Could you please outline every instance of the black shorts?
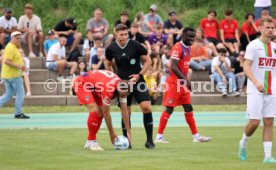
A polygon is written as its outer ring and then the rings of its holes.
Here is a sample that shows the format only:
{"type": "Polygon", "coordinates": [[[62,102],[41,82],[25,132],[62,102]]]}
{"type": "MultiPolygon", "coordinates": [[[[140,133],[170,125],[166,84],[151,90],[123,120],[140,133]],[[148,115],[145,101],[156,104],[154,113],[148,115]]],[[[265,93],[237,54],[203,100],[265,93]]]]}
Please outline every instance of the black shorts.
{"type": "Polygon", "coordinates": [[[218,39],[210,37],[207,37],[207,40],[215,45],[215,46],[221,42],[218,40],[218,39]]]}
{"type": "Polygon", "coordinates": [[[237,43],[237,40],[235,39],[225,39],[225,42],[228,43],[233,43],[231,44],[237,43]]]}
{"type": "Polygon", "coordinates": [[[149,92],[144,79],[143,78],[140,80],[134,85],[133,86],[133,90],[127,97],[127,106],[131,106],[132,102],[132,101],[133,96],[139,105],[142,102],[146,101],[150,101],[150,97],[149,92]]]}

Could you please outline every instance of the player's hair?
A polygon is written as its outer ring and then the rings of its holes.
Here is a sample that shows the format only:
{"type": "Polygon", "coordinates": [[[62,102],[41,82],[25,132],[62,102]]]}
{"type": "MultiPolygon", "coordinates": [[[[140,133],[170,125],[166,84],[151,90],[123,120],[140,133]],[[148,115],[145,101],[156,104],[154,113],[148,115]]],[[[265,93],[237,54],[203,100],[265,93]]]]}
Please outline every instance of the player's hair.
{"type": "Polygon", "coordinates": [[[232,9],[228,9],[225,11],[225,15],[228,16],[232,15],[233,14],[233,10],[232,9]]]}
{"type": "Polygon", "coordinates": [[[212,9],[208,11],[208,14],[214,13],[214,14],[216,18],[217,14],[216,10],[215,10],[212,9]]]}
{"type": "Polygon", "coordinates": [[[121,31],[128,30],[127,26],[123,24],[118,24],[115,28],[115,32],[121,31]]]}
{"type": "Polygon", "coordinates": [[[272,23],[274,23],[274,20],[270,17],[268,18],[262,18],[260,21],[260,26],[263,26],[265,22],[272,23]]]}
{"type": "Polygon", "coordinates": [[[246,21],[249,17],[250,16],[254,17],[252,18],[255,19],[255,15],[252,13],[247,13],[245,16],[246,21]]]}
{"type": "Polygon", "coordinates": [[[185,27],[183,30],[183,34],[186,34],[189,30],[191,32],[195,32],[195,29],[192,27],[185,27]]]}

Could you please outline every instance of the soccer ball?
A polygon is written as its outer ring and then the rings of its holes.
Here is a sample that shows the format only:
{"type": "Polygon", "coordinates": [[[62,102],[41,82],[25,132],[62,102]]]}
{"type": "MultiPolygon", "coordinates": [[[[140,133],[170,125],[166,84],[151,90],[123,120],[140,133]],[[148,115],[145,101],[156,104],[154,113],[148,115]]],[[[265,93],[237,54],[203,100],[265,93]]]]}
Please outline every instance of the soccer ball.
{"type": "Polygon", "coordinates": [[[117,139],[116,137],[114,145],[115,149],[120,150],[124,150],[128,149],[129,145],[129,143],[128,138],[127,138],[124,136],[117,136],[117,139]]]}

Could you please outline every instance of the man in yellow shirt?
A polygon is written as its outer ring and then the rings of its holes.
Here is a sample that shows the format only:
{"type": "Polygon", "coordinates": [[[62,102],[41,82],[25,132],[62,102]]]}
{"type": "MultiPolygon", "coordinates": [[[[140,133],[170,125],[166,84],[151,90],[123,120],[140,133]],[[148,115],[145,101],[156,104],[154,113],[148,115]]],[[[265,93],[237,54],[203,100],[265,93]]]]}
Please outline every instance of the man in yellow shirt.
{"type": "Polygon", "coordinates": [[[26,119],[30,118],[23,113],[22,112],[22,108],[24,101],[24,96],[25,92],[24,91],[22,75],[22,71],[26,71],[26,68],[24,64],[23,59],[20,53],[19,49],[20,47],[21,33],[17,31],[11,33],[11,40],[6,47],[4,51],[4,55],[3,56],[1,76],[4,82],[6,93],[1,96],[0,97],[0,108],[12,98],[14,94],[16,95],[15,108],[15,118],[18,119],[26,119]]]}

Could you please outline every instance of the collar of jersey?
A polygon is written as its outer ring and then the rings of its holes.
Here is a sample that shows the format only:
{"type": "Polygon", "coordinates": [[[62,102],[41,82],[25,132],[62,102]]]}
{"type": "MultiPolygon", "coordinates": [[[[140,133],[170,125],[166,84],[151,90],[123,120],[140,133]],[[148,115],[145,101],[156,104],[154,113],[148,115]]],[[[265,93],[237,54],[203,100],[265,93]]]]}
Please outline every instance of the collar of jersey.
{"type": "Polygon", "coordinates": [[[120,45],[116,40],[116,42],[118,46],[122,49],[124,49],[128,44],[130,40],[129,38],[128,40],[124,46],[123,47],[121,46],[120,45]]]}

